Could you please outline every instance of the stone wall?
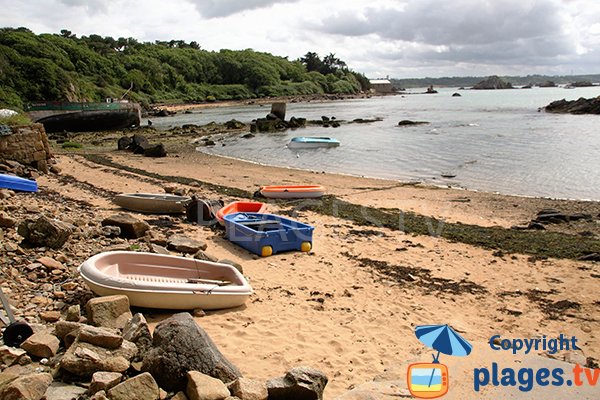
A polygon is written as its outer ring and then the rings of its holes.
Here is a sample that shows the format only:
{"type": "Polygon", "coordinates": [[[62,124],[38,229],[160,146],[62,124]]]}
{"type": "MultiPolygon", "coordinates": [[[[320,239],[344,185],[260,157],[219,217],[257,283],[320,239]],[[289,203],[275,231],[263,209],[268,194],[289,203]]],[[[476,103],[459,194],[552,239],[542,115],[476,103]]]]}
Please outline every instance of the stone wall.
{"type": "Polygon", "coordinates": [[[17,161],[22,164],[32,166],[45,173],[48,173],[48,162],[52,157],[47,136],[44,129],[43,124],[31,124],[33,125],[9,127],[12,132],[7,135],[0,135],[0,159],[17,161]]]}

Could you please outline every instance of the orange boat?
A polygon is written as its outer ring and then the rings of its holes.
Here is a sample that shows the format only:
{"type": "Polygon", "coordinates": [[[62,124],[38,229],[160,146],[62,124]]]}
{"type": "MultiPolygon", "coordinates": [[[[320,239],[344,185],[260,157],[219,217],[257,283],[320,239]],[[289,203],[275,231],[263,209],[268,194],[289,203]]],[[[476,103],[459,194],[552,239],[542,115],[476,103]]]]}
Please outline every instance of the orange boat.
{"type": "Polygon", "coordinates": [[[265,186],[261,187],[260,192],[262,195],[268,198],[282,198],[286,199],[295,198],[312,198],[323,197],[325,190],[324,186],[319,185],[292,185],[288,186],[265,186]]]}
{"type": "Polygon", "coordinates": [[[230,203],[218,210],[216,217],[219,223],[223,226],[225,225],[224,218],[225,215],[234,213],[243,212],[264,213],[268,206],[264,203],[260,202],[238,201],[234,202],[230,203]]]}

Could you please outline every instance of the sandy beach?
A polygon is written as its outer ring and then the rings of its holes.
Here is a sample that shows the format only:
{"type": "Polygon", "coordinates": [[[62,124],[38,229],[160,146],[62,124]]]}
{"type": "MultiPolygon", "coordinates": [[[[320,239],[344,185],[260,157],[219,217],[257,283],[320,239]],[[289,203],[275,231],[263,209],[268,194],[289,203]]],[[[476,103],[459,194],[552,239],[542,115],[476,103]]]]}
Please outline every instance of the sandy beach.
{"type": "MultiPolygon", "coordinates": [[[[262,380],[281,375],[292,366],[306,365],[321,369],[329,378],[324,397],[332,400],[348,390],[409,361],[430,361],[429,350],[415,338],[415,325],[449,324],[480,349],[495,333],[505,337],[576,336],[582,349],[579,356],[597,361],[600,357],[598,280],[600,276],[599,263],[508,253],[429,235],[408,234],[396,229],[360,225],[348,219],[305,210],[300,203],[269,203],[269,211],[276,213],[295,207],[295,218],[315,226],[313,251],[309,253],[289,252],[261,259],[227,241],[222,232],[184,222],[184,217],[173,217],[179,231],[208,243],[207,254],[240,262],[255,291],[246,307],[209,313],[197,320],[228,358],[248,377],[262,380]]],[[[504,228],[526,223],[542,208],[557,208],[564,212],[584,212],[594,215],[595,221],[583,227],[574,223],[548,228],[569,236],[588,229],[597,240],[597,218],[600,208],[598,203],[526,198],[404,184],[397,182],[270,167],[188,151],[179,152],[160,159],[151,159],[122,152],[111,151],[100,154],[114,166],[103,165],[75,152],[61,154],[56,158],[62,174],[42,176],[39,180],[41,187],[59,192],[62,196],[88,202],[98,216],[107,215],[119,209],[109,201],[115,192],[163,192],[165,186],[173,186],[172,177],[182,177],[252,192],[262,185],[312,183],[326,186],[327,192],[346,202],[388,210],[403,210],[437,218],[434,230],[445,229],[438,221],[504,228]],[[136,169],[146,174],[129,172],[136,169]]],[[[237,199],[199,184],[179,186],[205,198],[228,201],[237,199]]],[[[147,314],[149,321],[156,323],[169,314],[147,314]]],[[[465,381],[460,385],[463,395],[470,390],[465,381]]],[[[149,221],[157,216],[137,215],[149,221]]]]}

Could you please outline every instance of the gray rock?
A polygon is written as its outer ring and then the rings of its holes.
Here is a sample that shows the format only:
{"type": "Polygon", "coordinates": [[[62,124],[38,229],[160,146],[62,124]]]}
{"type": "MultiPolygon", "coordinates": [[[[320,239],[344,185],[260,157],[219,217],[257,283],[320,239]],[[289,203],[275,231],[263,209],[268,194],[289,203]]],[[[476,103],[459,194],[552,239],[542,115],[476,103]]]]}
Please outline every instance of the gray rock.
{"type": "Polygon", "coordinates": [[[45,392],[44,397],[45,400],[68,400],[77,399],[86,392],[86,389],[78,386],[66,384],[61,382],[52,382],[52,383],[45,392]]]}
{"type": "Polygon", "coordinates": [[[114,349],[119,348],[122,344],[123,338],[117,330],[113,329],[97,327],[86,325],[80,329],[77,339],[82,342],[88,343],[108,349],[114,349]]]}
{"type": "Polygon", "coordinates": [[[73,374],[84,377],[88,377],[99,371],[115,372],[124,373],[130,366],[130,362],[137,352],[137,347],[132,343],[124,340],[122,344],[118,349],[110,350],[87,343],[76,340],[66,352],[60,361],[60,367],[73,374]]]}
{"type": "Polygon", "coordinates": [[[204,330],[197,324],[189,313],[178,313],[158,324],[154,331],[153,340],[153,349],[144,357],[142,369],[152,374],[163,389],[170,391],[180,391],[186,388],[188,371],[198,371],[227,383],[242,376],[240,371],[228,360],[224,357],[204,330]]]}
{"type": "Polygon", "coordinates": [[[115,372],[110,372],[100,371],[94,373],[89,387],[87,392],[90,396],[100,391],[106,391],[110,389],[120,383],[123,376],[121,373],[115,372]]]}
{"type": "Polygon", "coordinates": [[[207,244],[201,241],[194,240],[183,235],[174,235],[169,238],[168,245],[168,249],[175,250],[184,253],[192,254],[196,253],[201,250],[206,250],[207,244]]]}
{"type": "Polygon", "coordinates": [[[73,305],[68,307],[65,319],[70,322],[76,322],[80,320],[81,314],[80,306],[78,303],[77,305],[73,305]]]}
{"type": "Polygon", "coordinates": [[[217,262],[217,257],[210,255],[205,252],[201,250],[200,250],[196,253],[195,253],[193,257],[196,259],[206,261],[217,262]]]}
{"type": "Polygon", "coordinates": [[[0,227],[5,228],[11,228],[17,224],[17,220],[16,219],[9,216],[6,212],[2,211],[0,211],[0,227]]]}
{"type": "Polygon", "coordinates": [[[55,219],[51,219],[43,215],[35,220],[31,219],[26,219],[19,224],[17,231],[23,237],[26,242],[35,246],[42,246],[57,249],[63,246],[73,231],[71,226],[61,221],[55,219]]]}
{"type": "Polygon", "coordinates": [[[189,371],[187,375],[188,381],[186,389],[187,397],[191,400],[223,400],[231,395],[226,385],[220,380],[196,371],[189,371]]]}
{"type": "Polygon", "coordinates": [[[28,338],[21,344],[21,348],[28,352],[31,355],[42,358],[49,358],[53,357],[57,354],[60,344],[59,340],[56,336],[45,331],[35,333],[28,338]]]}
{"type": "Polygon", "coordinates": [[[153,377],[148,373],[142,373],[119,384],[107,391],[108,397],[112,400],[135,400],[139,399],[150,400],[159,400],[159,387],[153,377]]]}
{"type": "Polygon", "coordinates": [[[229,384],[228,387],[232,395],[233,395],[242,400],[267,400],[268,396],[268,392],[266,384],[262,381],[258,381],[245,378],[242,377],[237,379],[229,384]]]}
{"type": "Polygon", "coordinates": [[[146,231],[150,230],[150,225],[146,222],[129,214],[123,213],[118,213],[105,218],[102,222],[102,226],[115,226],[120,228],[122,237],[133,239],[139,238],[145,235],[146,231]]]}
{"type": "Polygon", "coordinates": [[[146,157],[166,157],[167,153],[162,143],[154,145],[152,145],[144,149],[143,154],[146,157]]]}
{"type": "Polygon", "coordinates": [[[323,396],[323,392],[328,380],[325,374],[316,369],[308,367],[295,367],[288,371],[285,376],[277,378],[271,379],[267,382],[268,395],[269,400],[310,400],[315,399],[322,400],[323,396]]]}
{"type": "Polygon", "coordinates": [[[48,373],[36,373],[18,377],[0,388],[0,399],[5,400],[40,400],[53,380],[52,376],[48,373]]]}
{"type": "Polygon", "coordinates": [[[90,299],[86,305],[86,311],[88,320],[91,325],[110,328],[122,329],[132,317],[130,309],[128,296],[122,295],[114,295],[112,296],[106,296],[90,299]]]}
{"type": "Polygon", "coordinates": [[[148,324],[142,313],[136,313],[130,321],[126,325],[123,330],[123,338],[135,344],[138,348],[138,353],[134,359],[134,361],[141,361],[143,357],[152,347],[152,336],[150,332],[148,324]]]}

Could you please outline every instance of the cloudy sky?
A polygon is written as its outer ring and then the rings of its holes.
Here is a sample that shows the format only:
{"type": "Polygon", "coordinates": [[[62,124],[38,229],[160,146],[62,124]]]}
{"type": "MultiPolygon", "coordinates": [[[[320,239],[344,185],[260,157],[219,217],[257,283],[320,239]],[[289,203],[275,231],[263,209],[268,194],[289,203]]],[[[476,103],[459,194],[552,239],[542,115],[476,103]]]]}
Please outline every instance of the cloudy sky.
{"type": "Polygon", "coordinates": [[[79,0],[0,0],[0,27],[26,27],[37,33],[59,33],[61,29],[68,29],[79,36],[93,34],[115,37],[132,37],[145,42],[176,39],[198,42],[202,48],[209,50],[249,48],[295,59],[311,50],[323,56],[332,52],[354,69],[372,78],[389,76],[399,78],[424,77],[546,74],[550,75],[600,73],[600,0],[373,0],[365,1],[335,0],[79,0]]]}

